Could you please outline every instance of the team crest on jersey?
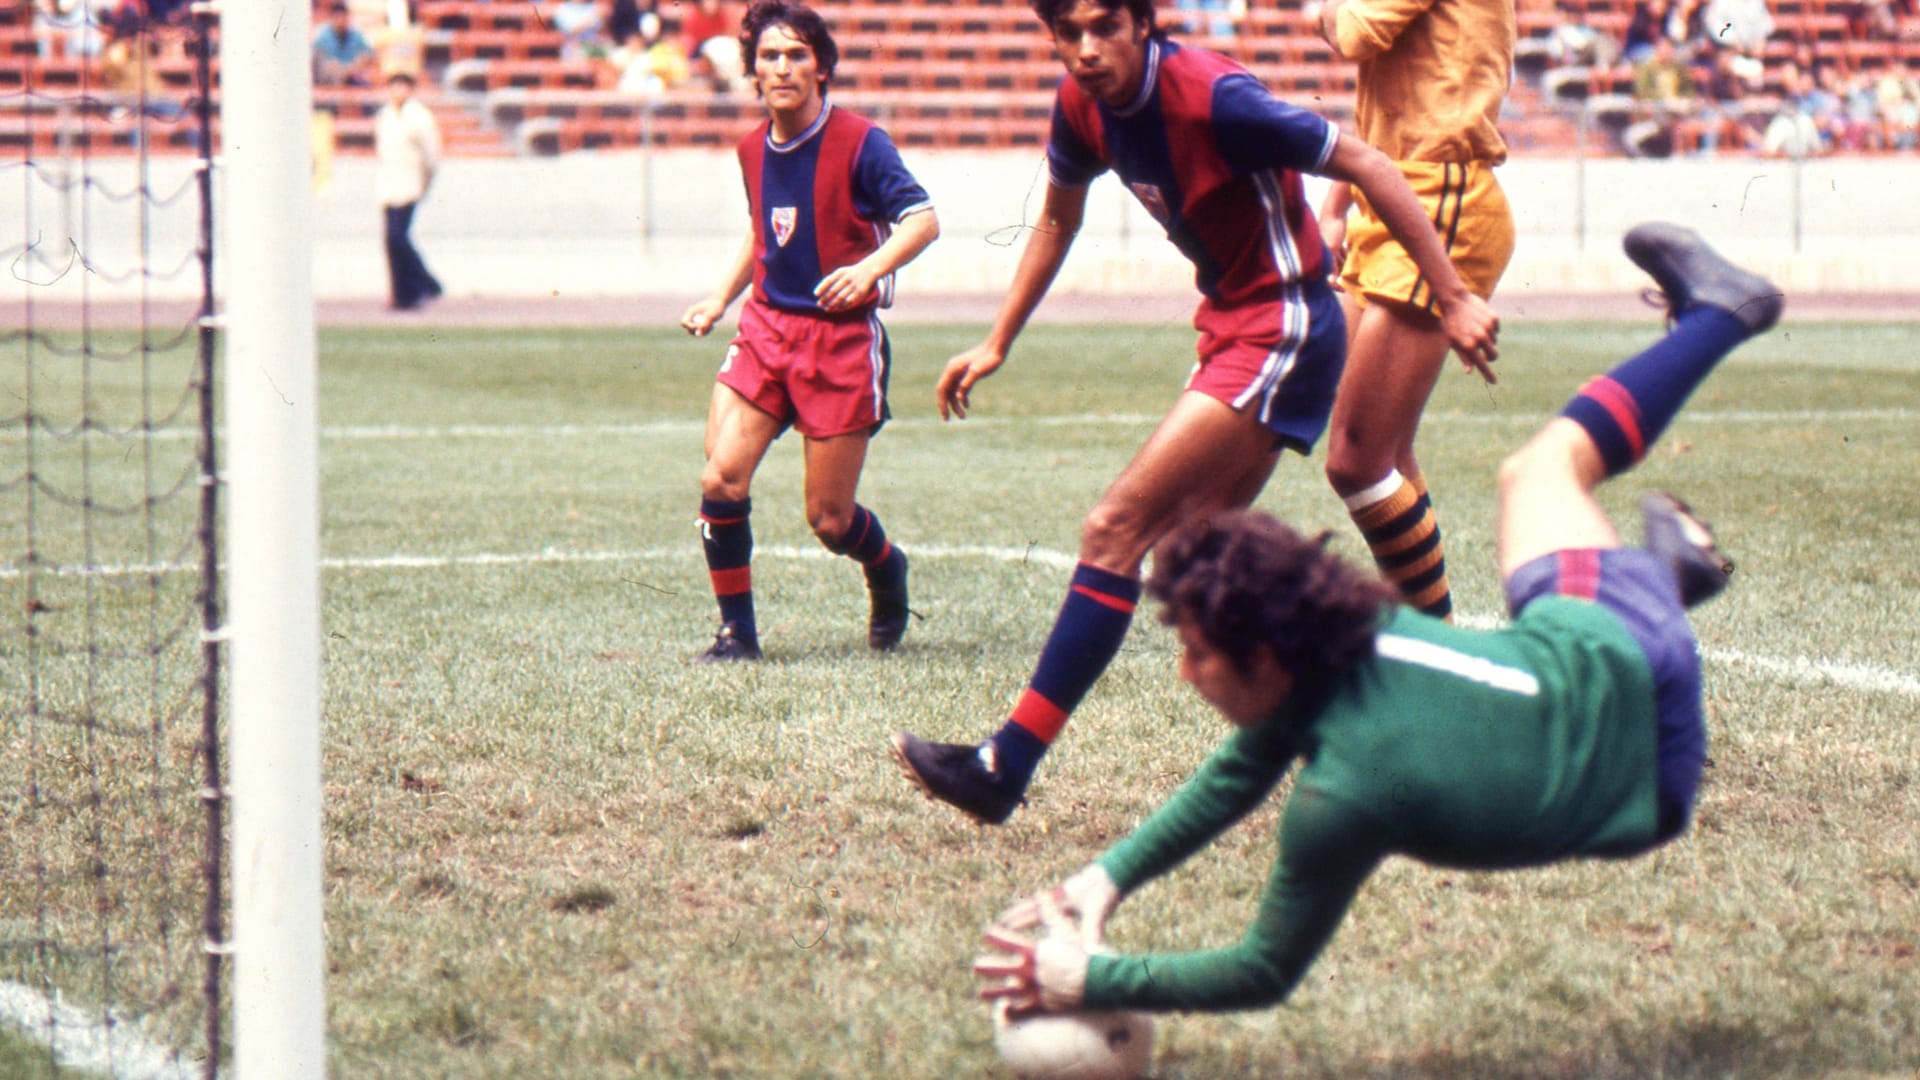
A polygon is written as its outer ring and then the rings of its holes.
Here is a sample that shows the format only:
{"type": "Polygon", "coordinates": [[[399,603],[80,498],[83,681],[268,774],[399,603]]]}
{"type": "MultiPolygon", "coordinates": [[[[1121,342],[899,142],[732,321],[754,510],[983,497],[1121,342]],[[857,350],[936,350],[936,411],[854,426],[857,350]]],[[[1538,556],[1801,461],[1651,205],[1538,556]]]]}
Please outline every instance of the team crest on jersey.
{"type": "Polygon", "coordinates": [[[1168,222],[1169,216],[1168,206],[1160,188],[1156,185],[1137,182],[1133,182],[1128,185],[1155,220],[1164,225],[1168,222]]]}
{"type": "Polygon", "coordinates": [[[772,207],[770,218],[777,246],[784,247],[794,232],[797,222],[797,207],[789,206],[772,207]]]}

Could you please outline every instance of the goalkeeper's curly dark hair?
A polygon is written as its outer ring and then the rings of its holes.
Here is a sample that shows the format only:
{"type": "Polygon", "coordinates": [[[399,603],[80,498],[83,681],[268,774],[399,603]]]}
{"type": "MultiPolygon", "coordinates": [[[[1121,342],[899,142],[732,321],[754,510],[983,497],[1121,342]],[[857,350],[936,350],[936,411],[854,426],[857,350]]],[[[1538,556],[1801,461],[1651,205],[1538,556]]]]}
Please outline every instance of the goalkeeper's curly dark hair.
{"type": "Polygon", "coordinates": [[[1372,652],[1375,634],[1399,596],[1384,581],[1327,551],[1330,532],[1309,537],[1263,513],[1233,512],[1177,530],[1156,548],[1146,591],[1164,604],[1160,621],[1172,626],[1190,618],[1209,643],[1245,672],[1256,646],[1266,644],[1301,689],[1319,687],[1372,652]]]}

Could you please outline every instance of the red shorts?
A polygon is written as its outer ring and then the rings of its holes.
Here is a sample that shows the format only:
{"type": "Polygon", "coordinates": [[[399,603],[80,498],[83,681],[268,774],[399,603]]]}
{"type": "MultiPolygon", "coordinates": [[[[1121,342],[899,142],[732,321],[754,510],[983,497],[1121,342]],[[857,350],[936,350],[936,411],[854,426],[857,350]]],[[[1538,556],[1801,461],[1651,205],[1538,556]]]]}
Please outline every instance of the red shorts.
{"type": "Polygon", "coordinates": [[[873,309],[839,318],[797,314],[773,308],[749,296],[741,312],[739,329],[718,372],[717,381],[733,389],[762,410],[811,439],[824,439],[859,431],[877,432],[889,417],[886,395],[891,346],[873,309]]]}
{"type": "Polygon", "coordinates": [[[1251,410],[1281,445],[1307,455],[1325,430],[1347,353],[1345,320],[1335,292],[1324,280],[1284,287],[1279,301],[1224,309],[1204,301],[1195,316],[1199,359],[1185,387],[1216,399],[1239,411],[1251,410]]]}

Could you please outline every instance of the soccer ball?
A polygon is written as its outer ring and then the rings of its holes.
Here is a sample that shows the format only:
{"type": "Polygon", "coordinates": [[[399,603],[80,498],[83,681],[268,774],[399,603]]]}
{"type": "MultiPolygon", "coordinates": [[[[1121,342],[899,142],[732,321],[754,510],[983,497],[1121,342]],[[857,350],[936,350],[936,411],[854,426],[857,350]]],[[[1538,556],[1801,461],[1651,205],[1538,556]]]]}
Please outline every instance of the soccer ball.
{"type": "Polygon", "coordinates": [[[1011,1018],[1004,1000],[993,1007],[994,1044],[1003,1061],[1019,1080],[1138,1080],[1145,1075],[1151,1061],[1153,1022],[1148,1013],[1087,1011],[1068,1013],[1035,1013],[1011,1018]]]}

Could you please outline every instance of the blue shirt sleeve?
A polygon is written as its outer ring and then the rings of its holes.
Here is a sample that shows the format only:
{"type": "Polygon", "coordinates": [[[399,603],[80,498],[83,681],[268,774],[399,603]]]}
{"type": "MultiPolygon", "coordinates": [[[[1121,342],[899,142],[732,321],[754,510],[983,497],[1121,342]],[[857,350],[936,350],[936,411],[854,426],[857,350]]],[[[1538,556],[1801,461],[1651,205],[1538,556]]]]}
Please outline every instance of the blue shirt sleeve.
{"type": "Polygon", "coordinates": [[[1047,152],[1047,158],[1051,180],[1059,187],[1084,187],[1107,170],[1107,166],[1072,126],[1056,98],[1053,110],[1047,152]]]}
{"type": "Polygon", "coordinates": [[[1220,78],[1213,86],[1212,115],[1218,146],[1229,167],[1241,174],[1279,168],[1321,175],[1338,139],[1338,128],[1324,117],[1276,98],[1248,74],[1235,74],[1220,78]]]}
{"type": "Polygon", "coordinates": [[[908,214],[932,206],[932,200],[927,192],[906,168],[889,136],[877,126],[870,129],[864,139],[854,167],[852,192],[855,209],[868,220],[895,224],[908,214]]]}

